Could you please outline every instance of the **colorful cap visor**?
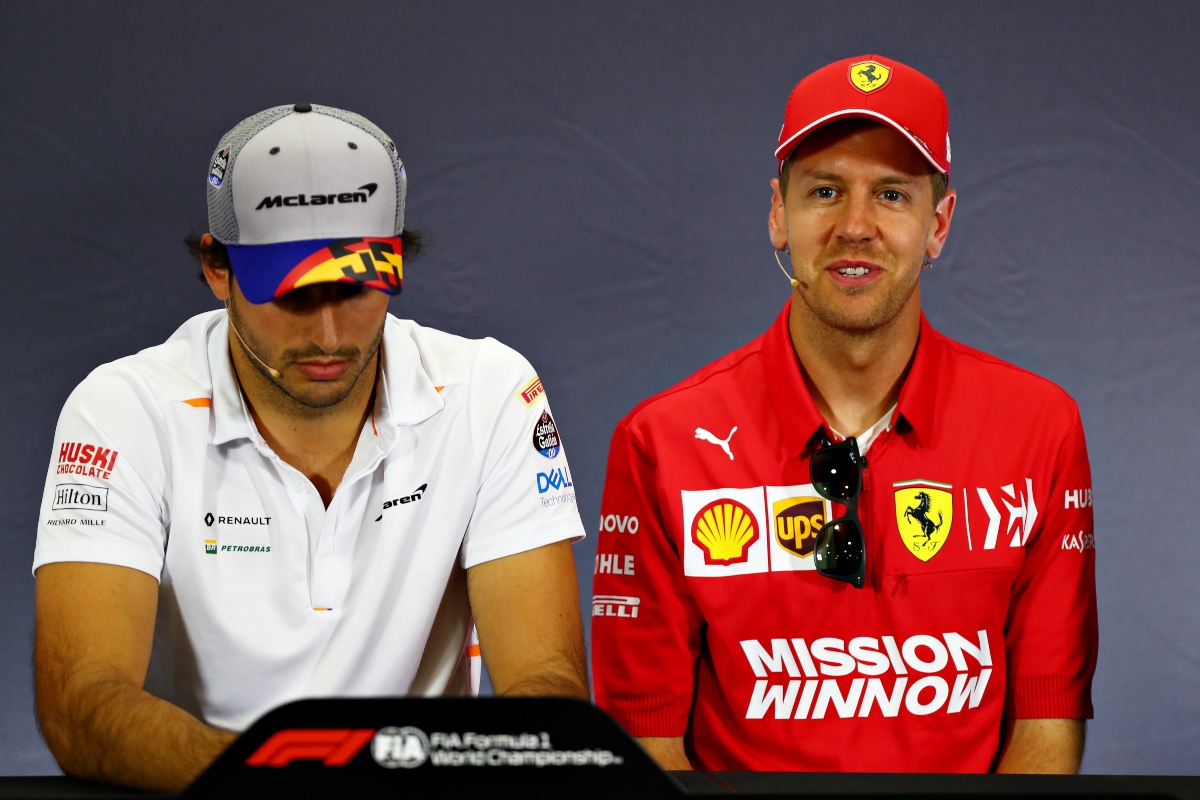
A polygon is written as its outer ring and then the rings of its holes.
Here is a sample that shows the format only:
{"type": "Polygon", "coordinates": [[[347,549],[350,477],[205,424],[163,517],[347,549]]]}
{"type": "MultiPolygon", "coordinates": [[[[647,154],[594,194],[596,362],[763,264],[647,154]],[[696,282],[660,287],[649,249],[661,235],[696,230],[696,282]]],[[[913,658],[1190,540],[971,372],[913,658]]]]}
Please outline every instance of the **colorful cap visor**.
{"type": "Polygon", "coordinates": [[[259,245],[227,245],[231,266],[242,293],[252,303],[261,305],[298,288],[317,283],[342,282],[355,283],[395,295],[402,290],[402,258],[400,237],[361,237],[353,238],[310,240],[259,245]]]}

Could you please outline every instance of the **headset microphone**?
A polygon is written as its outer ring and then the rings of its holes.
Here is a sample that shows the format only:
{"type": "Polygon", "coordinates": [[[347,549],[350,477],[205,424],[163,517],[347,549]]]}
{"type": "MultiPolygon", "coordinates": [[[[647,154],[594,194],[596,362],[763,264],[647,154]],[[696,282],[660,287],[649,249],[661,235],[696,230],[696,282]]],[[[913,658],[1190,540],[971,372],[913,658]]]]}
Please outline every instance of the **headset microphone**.
{"type": "Polygon", "coordinates": [[[781,252],[788,252],[790,255],[790,249],[785,251],[783,250],[776,249],[775,253],[775,257],[780,269],[788,279],[794,289],[799,286],[799,282],[793,275],[789,275],[787,271],[782,265],[779,254],[781,252]]]}
{"type": "Polygon", "coordinates": [[[249,347],[241,336],[229,313],[229,304],[226,300],[226,308],[230,326],[238,340],[246,351],[252,357],[267,370],[270,375],[277,379],[281,379],[281,373],[270,366],[264,361],[249,347]]]}

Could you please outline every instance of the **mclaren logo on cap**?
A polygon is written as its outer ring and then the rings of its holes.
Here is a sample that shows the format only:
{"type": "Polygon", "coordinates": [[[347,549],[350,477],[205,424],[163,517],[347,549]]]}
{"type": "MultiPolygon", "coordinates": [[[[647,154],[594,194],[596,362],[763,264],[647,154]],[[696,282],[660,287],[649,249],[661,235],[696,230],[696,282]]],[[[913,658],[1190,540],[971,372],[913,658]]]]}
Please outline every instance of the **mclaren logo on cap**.
{"type": "Polygon", "coordinates": [[[293,268],[276,289],[276,297],[306,285],[327,282],[350,281],[394,294],[398,293],[402,285],[402,261],[399,238],[367,238],[336,240],[306,258],[293,268]]]}
{"type": "Polygon", "coordinates": [[[377,183],[367,183],[352,192],[307,195],[303,193],[291,196],[284,196],[280,195],[264,197],[254,210],[259,210],[280,207],[311,206],[366,202],[374,194],[378,187],[377,183]]]}
{"type": "Polygon", "coordinates": [[[892,70],[876,61],[864,61],[850,65],[848,77],[851,84],[860,91],[868,94],[880,89],[888,83],[892,70]]]}

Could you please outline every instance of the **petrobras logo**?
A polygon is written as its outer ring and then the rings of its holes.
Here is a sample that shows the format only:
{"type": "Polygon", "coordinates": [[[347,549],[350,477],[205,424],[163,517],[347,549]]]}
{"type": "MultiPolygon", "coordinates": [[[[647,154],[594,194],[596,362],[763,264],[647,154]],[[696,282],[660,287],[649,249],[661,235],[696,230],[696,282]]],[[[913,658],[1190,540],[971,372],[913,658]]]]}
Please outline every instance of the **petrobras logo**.
{"type": "Polygon", "coordinates": [[[333,240],[298,263],[280,283],[275,292],[276,297],[310,284],[332,282],[352,282],[392,294],[398,294],[402,287],[403,262],[401,252],[401,240],[397,237],[364,237],[333,240]]]}
{"type": "Polygon", "coordinates": [[[60,444],[57,472],[58,475],[75,475],[109,480],[118,456],[118,451],[87,443],[73,442],[64,442],[60,444]]]}
{"type": "Polygon", "coordinates": [[[632,534],[636,534],[641,526],[639,520],[636,516],[611,514],[601,515],[598,530],[602,532],[616,532],[632,534]]]}
{"type": "Polygon", "coordinates": [[[627,596],[605,595],[594,595],[592,609],[592,616],[611,617],[620,617],[632,619],[637,619],[640,605],[640,598],[627,596]]]}
{"type": "Polygon", "coordinates": [[[107,511],[107,504],[109,489],[82,484],[57,484],[54,489],[52,511],[73,509],[78,510],[107,511]]]}
{"type": "Polygon", "coordinates": [[[811,720],[834,718],[898,717],[901,713],[923,717],[937,713],[953,714],[978,707],[985,697],[993,667],[987,631],[980,630],[970,637],[951,632],[938,635],[918,634],[899,641],[894,637],[819,638],[809,642],[801,638],[777,638],[764,642],[753,638],[739,642],[756,679],[746,710],[746,719],[778,719],[811,720]]]}

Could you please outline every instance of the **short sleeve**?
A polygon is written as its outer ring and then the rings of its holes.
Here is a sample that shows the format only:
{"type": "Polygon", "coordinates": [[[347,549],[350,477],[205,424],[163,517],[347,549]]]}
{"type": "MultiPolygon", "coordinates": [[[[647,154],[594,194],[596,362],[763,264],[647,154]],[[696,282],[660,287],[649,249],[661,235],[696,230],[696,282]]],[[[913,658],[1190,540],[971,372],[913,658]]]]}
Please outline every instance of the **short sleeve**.
{"type": "Polygon", "coordinates": [[[1006,627],[1006,639],[1009,667],[1007,714],[1014,718],[1092,718],[1091,686],[1098,651],[1098,628],[1095,583],[1095,550],[1091,477],[1082,425],[1078,412],[1072,405],[1073,417],[1058,452],[1042,527],[1035,529],[1026,545],[1024,560],[1016,580],[1006,627]]]}
{"type": "Polygon", "coordinates": [[[664,523],[654,466],[624,422],[616,429],[611,444],[604,490],[593,583],[594,591],[592,616],[593,680],[597,705],[616,719],[631,735],[647,737],[680,737],[686,732],[694,691],[695,665],[700,651],[702,622],[684,578],[681,559],[664,523]]]}
{"type": "Polygon", "coordinates": [[[560,434],[538,375],[522,356],[494,340],[484,339],[475,360],[469,390],[473,395],[469,403],[471,437],[479,470],[479,485],[475,506],[463,541],[462,564],[465,568],[560,541],[584,539],[585,532],[577,510],[574,482],[560,434]]]}
{"type": "Polygon", "coordinates": [[[33,571],[48,563],[75,561],[110,564],[136,569],[160,579],[166,544],[163,491],[165,471],[159,445],[159,430],[143,402],[129,384],[119,376],[97,372],[85,380],[69,397],[58,420],[40,511],[33,571]]]}

